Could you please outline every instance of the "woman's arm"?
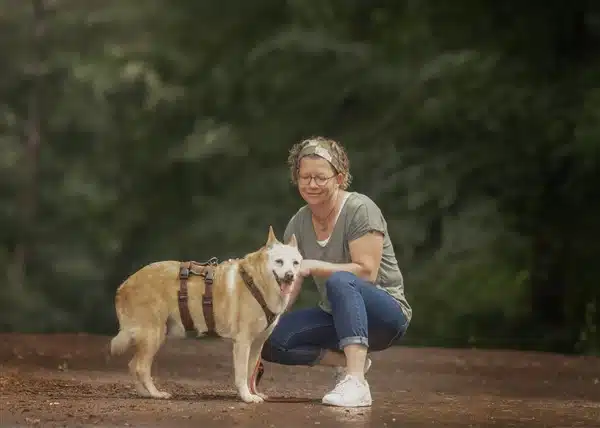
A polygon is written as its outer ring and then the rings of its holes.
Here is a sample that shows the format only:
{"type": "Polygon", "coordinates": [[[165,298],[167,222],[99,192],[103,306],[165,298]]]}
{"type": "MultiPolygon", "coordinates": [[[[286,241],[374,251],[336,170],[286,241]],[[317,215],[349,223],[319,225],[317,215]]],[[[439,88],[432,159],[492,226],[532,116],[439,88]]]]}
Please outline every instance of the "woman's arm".
{"type": "Polygon", "coordinates": [[[353,273],[359,277],[371,282],[375,282],[377,277],[382,257],[385,229],[385,221],[380,210],[374,202],[367,200],[357,207],[346,227],[345,233],[350,252],[351,263],[340,264],[310,260],[304,262],[304,267],[316,276],[326,277],[337,271],[345,271],[353,273]]]}
{"type": "Polygon", "coordinates": [[[305,274],[311,274],[315,276],[319,276],[326,277],[337,271],[345,271],[353,273],[359,277],[368,281],[373,282],[376,280],[381,260],[383,249],[383,235],[378,232],[370,232],[350,242],[349,245],[352,262],[340,264],[316,260],[303,260],[302,265],[305,274]]]}

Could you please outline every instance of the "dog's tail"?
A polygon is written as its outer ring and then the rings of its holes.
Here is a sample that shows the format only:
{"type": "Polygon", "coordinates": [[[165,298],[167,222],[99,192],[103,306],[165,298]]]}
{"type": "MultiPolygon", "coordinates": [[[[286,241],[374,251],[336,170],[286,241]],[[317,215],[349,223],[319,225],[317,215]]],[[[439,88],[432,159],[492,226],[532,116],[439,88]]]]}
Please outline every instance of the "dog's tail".
{"type": "Polygon", "coordinates": [[[119,355],[124,353],[128,349],[132,342],[134,338],[133,333],[128,329],[121,329],[117,335],[111,340],[110,345],[110,355],[119,355]]]}

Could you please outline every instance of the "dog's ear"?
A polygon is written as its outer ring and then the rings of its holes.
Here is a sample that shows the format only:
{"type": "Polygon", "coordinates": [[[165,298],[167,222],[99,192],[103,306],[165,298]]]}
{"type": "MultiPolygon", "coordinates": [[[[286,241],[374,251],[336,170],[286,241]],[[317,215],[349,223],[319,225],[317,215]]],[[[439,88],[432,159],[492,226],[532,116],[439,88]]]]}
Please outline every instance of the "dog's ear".
{"type": "Polygon", "coordinates": [[[287,244],[287,245],[298,248],[297,247],[297,240],[295,234],[292,234],[287,244]]]}
{"type": "Polygon", "coordinates": [[[267,241],[266,246],[269,247],[273,245],[278,242],[276,237],[275,236],[272,226],[269,226],[269,230],[268,237],[267,241]]]}

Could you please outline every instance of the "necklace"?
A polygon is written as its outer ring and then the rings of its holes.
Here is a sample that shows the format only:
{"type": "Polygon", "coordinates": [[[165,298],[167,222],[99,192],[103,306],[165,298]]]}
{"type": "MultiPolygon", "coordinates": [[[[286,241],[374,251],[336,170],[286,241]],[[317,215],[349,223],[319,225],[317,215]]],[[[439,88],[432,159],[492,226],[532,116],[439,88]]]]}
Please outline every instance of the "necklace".
{"type": "Polygon", "coordinates": [[[322,220],[317,217],[314,213],[312,215],[316,222],[318,227],[319,231],[323,232],[327,230],[328,226],[328,221],[333,212],[336,210],[338,203],[339,196],[339,192],[340,191],[336,192],[336,198],[332,208],[327,215],[322,220]]]}

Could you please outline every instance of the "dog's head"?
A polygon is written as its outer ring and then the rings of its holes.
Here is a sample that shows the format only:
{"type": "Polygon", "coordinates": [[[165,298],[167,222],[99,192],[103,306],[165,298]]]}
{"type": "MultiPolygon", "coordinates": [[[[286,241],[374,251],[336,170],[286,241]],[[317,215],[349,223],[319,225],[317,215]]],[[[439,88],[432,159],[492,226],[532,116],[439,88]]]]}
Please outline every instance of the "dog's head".
{"type": "Polygon", "coordinates": [[[266,245],[267,263],[267,267],[273,274],[280,288],[282,294],[289,294],[292,290],[292,286],[299,273],[302,256],[299,252],[295,235],[292,235],[288,243],[283,243],[277,240],[272,228],[270,226],[268,238],[266,245]]]}

